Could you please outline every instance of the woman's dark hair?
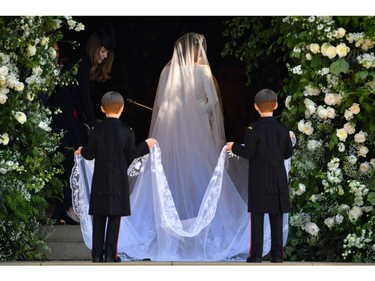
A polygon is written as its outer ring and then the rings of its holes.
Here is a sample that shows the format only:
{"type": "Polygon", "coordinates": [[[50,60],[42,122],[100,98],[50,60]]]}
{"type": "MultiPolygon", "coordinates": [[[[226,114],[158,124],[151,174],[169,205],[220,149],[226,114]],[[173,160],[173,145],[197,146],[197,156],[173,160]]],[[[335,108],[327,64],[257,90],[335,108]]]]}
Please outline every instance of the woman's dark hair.
{"type": "Polygon", "coordinates": [[[114,58],[114,49],[116,44],[115,42],[115,38],[112,26],[108,25],[106,28],[102,28],[95,32],[89,37],[86,47],[86,52],[90,59],[92,65],[89,76],[90,80],[99,82],[103,82],[110,79],[110,74],[114,58]],[[109,52],[107,58],[100,64],[97,63],[96,58],[101,47],[105,47],[109,52]]]}

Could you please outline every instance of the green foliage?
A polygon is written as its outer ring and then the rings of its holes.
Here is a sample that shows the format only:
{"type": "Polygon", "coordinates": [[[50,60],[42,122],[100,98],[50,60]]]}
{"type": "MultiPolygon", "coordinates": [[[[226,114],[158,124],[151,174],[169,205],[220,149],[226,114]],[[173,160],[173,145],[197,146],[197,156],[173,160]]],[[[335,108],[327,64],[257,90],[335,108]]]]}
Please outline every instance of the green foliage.
{"type": "MultiPolygon", "coordinates": [[[[375,124],[375,58],[374,54],[375,34],[375,19],[371,17],[311,17],[274,17],[271,21],[271,27],[264,29],[259,25],[252,29],[243,17],[234,21],[228,26],[227,37],[234,33],[234,39],[228,45],[225,54],[233,54],[253,66],[247,66],[247,70],[253,71],[257,58],[268,51],[275,50],[273,38],[277,37],[278,50],[284,51],[280,58],[284,60],[289,76],[284,78],[284,86],[280,96],[285,98],[285,108],[280,119],[295,132],[297,139],[290,172],[291,194],[293,210],[290,216],[289,236],[285,252],[289,260],[371,262],[375,262],[375,191],[375,124]],[[239,41],[239,35],[244,40],[238,46],[232,43],[239,41]],[[258,38],[271,39],[265,42],[258,38]],[[263,33],[269,34],[260,36],[256,33],[263,33]],[[258,49],[263,49],[261,55],[258,49]]],[[[256,18],[251,18],[251,22],[256,22],[256,18]]]]}
{"type": "Polygon", "coordinates": [[[277,27],[281,17],[238,17],[224,23],[226,28],[222,34],[224,38],[229,38],[229,41],[226,43],[222,52],[222,56],[226,56],[233,55],[245,64],[245,69],[248,79],[247,84],[251,84],[250,75],[258,66],[258,60],[261,56],[270,54],[270,53],[275,52],[277,47],[276,42],[277,35],[279,31],[277,27]]]}
{"type": "Polygon", "coordinates": [[[61,74],[54,46],[62,37],[61,26],[66,24],[69,29],[82,30],[84,26],[74,21],[71,17],[0,17],[0,170],[0,261],[13,260],[39,260],[43,258],[38,251],[39,247],[46,248],[46,244],[39,236],[40,221],[47,222],[45,215],[48,206],[47,199],[57,196],[61,196],[62,188],[62,183],[58,176],[63,172],[62,162],[65,158],[56,150],[64,134],[57,132],[53,132],[50,127],[53,112],[46,108],[42,101],[42,97],[50,95],[57,84],[70,83],[70,73],[61,74]]]}

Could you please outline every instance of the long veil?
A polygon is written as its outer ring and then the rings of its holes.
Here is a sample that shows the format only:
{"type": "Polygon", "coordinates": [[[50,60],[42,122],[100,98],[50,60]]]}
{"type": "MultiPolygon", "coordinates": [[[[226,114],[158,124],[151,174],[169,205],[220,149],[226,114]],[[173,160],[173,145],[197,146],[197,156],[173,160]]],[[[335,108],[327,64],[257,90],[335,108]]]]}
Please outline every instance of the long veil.
{"type": "MultiPolygon", "coordinates": [[[[195,33],[187,33],[176,41],[172,59],[164,68],[161,74],[154,104],[149,136],[155,138],[158,142],[148,155],[134,160],[128,170],[131,189],[130,199],[132,212],[130,216],[122,218],[118,244],[118,252],[123,259],[136,260],[147,258],[156,261],[205,261],[244,260],[249,255],[250,239],[250,217],[247,211],[247,163],[242,159],[230,158],[224,148],[225,138],[221,105],[206,55],[206,43],[203,35],[195,33]]],[[[81,218],[81,229],[87,247],[91,249],[91,218],[87,212],[88,199],[93,164],[80,157],[76,157],[76,164],[73,170],[71,181],[75,211],[81,218]]],[[[268,219],[264,221],[264,256],[270,251],[270,228],[268,219]]],[[[284,245],[287,238],[287,225],[288,218],[287,213],[284,217],[284,245]]]]}

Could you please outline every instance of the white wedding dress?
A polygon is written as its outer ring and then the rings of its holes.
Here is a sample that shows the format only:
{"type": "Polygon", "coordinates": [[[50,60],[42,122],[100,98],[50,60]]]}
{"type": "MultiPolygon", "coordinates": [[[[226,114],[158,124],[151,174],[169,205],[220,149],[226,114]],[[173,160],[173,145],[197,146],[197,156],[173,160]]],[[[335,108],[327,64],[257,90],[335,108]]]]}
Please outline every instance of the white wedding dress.
{"type": "MultiPolygon", "coordinates": [[[[250,217],[247,211],[247,160],[229,156],[224,147],[225,141],[221,104],[206,55],[206,47],[203,35],[189,32],[176,41],[175,48],[171,62],[164,68],[161,74],[154,104],[150,131],[149,135],[158,141],[149,154],[134,160],[128,170],[131,192],[131,216],[123,217],[121,223],[118,244],[118,254],[124,260],[135,260],[150,259],[154,261],[213,261],[234,260],[243,261],[249,256],[250,238],[250,217]]],[[[82,233],[86,246],[91,249],[92,223],[88,210],[91,179],[93,170],[93,161],[88,161],[77,155],[71,178],[74,211],[80,216],[82,233]]],[[[264,256],[270,251],[270,226],[267,218],[264,225],[264,256]]],[[[284,214],[284,244],[286,243],[288,228],[288,215],[284,214]]]]}

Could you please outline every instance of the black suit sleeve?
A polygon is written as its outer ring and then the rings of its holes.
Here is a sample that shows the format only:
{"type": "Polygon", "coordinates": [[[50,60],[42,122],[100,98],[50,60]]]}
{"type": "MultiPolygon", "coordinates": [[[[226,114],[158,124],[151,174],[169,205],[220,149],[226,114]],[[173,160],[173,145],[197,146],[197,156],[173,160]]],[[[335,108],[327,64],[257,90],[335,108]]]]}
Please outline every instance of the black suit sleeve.
{"type": "Polygon", "coordinates": [[[252,129],[248,128],[245,130],[244,139],[245,145],[242,145],[238,143],[234,143],[232,148],[232,152],[235,154],[247,159],[251,159],[254,157],[256,146],[256,139],[252,132],[252,129]]]}
{"type": "Polygon", "coordinates": [[[87,123],[91,129],[96,123],[96,118],[94,112],[91,98],[90,93],[90,83],[89,76],[91,64],[88,58],[83,57],[79,63],[79,69],[77,75],[81,97],[82,104],[79,106],[83,112],[81,113],[86,120],[83,121],[87,123]]]}
{"type": "Polygon", "coordinates": [[[96,158],[97,145],[96,140],[91,131],[91,134],[89,135],[88,146],[86,147],[82,147],[81,152],[82,157],[88,160],[92,160],[92,159],[96,158]]]}
{"type": "Polygon", "coordinates": [[[135,142],[135,136],[134,132],[132,132],[129,137],[129,139],[127,143],[127,145],[125,145],[125,151],[124,151],[126,159],[127,159],[128,163],[131,163],[134,159],[142,156],[150,152],[150,151],[146,142],[144,141],[139,144],[136,147],[135,142]]]}

